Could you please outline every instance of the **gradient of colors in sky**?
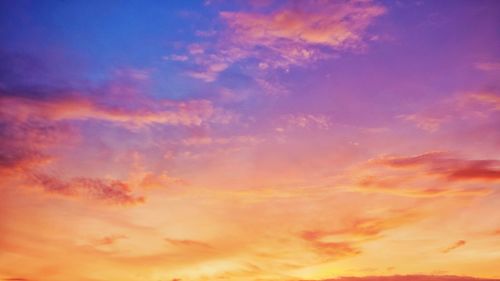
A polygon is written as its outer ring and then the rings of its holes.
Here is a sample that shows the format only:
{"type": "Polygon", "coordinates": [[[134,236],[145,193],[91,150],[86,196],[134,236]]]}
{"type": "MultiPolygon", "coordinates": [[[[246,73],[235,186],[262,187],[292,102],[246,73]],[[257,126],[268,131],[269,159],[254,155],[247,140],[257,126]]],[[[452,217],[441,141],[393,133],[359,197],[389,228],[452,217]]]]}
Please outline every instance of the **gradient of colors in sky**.
{"type": "Polygon", "coordinates": [[[0,6],[0,281],[33,281],[302,280],[333,280],[347,275],[364,278],[340,280],[474,280],[466,277],[500,279],[500,1],[319,1],[96,1],[2,1],[0,6]],[[377,279],[369,276],[393,276],[377,279]]]}

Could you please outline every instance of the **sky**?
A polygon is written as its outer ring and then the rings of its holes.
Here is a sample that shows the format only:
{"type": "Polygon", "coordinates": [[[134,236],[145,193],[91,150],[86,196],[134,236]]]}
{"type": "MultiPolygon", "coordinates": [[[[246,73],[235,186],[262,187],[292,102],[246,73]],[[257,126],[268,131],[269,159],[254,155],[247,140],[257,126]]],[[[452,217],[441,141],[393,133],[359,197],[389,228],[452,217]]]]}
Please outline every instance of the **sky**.
{"type": "Polygon", "coordinates": [[[447,281],[500,280],[500,1],[406,1],[336,0],[280,1],[276,0],[138,1],[4,1],[0,2],[0,281],[211,281],[216,280],[267,281],[330,280],[347,281],[447,281]]]}

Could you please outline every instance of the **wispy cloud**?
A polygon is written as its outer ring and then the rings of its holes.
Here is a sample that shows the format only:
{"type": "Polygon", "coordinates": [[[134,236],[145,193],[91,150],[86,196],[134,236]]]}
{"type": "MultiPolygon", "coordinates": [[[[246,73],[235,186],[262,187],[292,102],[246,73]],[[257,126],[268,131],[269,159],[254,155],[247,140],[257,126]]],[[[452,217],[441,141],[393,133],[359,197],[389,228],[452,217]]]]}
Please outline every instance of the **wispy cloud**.
{"type": "Polygon", "coordinates": [[[310,243],[314,250],[323,255],[328,259],[340,259],[353,256],[362,255],[364,243],[382,238],[384,234],[393,230],[413,223],[422,217],[417,211],[395,210],[390,210],[375,216],[362,215],[358,217],[351,217],[345,220],[339,225],[335,227],[329,226],[324,226],[320,229],[304,231],[300,234],[302,238],[310,243]]]}
{"type": "Polygon", "coordinates": [[[107,246],[115,244],[116,242],[120,240],[126,239],[129,238],[125,235],[108,235],[110,236],[105,236],[101,238],[94,240],[93,243],[96,246],[107,246]]]}
{"type": "Polygon", "coordinates": [[[500,69],[500,62],[498,61],[481,61],[483,62],[478,62],[474,64],[475,68],[482,71],[499,71],[500,69]]]}
{"type": "Polygon", "coordinates": [[[198,241],[192,240],[183,239],[179,239],[165,238],[165,241],[169,243],[170,245],[178,247],[196,248],[204,250],[211,250],[214,248],[213,247],[206,243],[198,241]]]}
{"type": "Polygon", "coordinates": [[[460,98],[460,102],[465,106],[469,105],[470,106],[476,105],[483,106],[485,110],[492,111],[500,111],[500,93],[493,91],[482,91],[478,92],[474,92],[468,93],[464,95],[460,98]]]}
{"type": "Polygon", "coordinates": [[[307,231],[303,233],[303,237],[310,240],[333,239],[349,239],[355,241],[373,239],[379,237],[384,232],[416,221],[420,216],[417,212],[413,212],[397,210],[390,211],[385,216],[375,217],[365,217],[353,218],[345,222],[344,226],[334,229],[324,231],[307,231]]]}
{"type": "Polygon", "coordinates": [[[210,101],[204,100],[179,102],[164,100],[157,101],[149,100],[142,100],[137,103],[143,105],[136,108],[132,108],[123,106],[107,105],[100,101],[90,98],[72,96],[70,92],[68,94],[57,99],[43,100],[31,98],[17,97],[2,97],[0,103],[5,113],[11,115],[17,113],[17,117],[25,120],[33,116],[40,117],[55,121],[70,120],[93,120],[111,122],[116,124],[135,125],[139,126],[152,124],[185,125],[187,126],[198,125],[207,120],[213,113],[214,109],[210,101]]]}
{"type": "Polygon", "coordinates": [[[245,135],[241,136],[222,137],[200,136],[195,136],[187,138],[181,141],[183,145],[189,146],[212,145],[218,145],[241,144],[247,145],[258,144],[263,140],[255,136],[245,135]]]}
{"type": "Polygon", "coordinates": [[[448,253],[458,248],[465,246],[467,242],[464,240],[460,240],[453,243],[453,244],[446,248],[442,250],[442,253],[448,253]]]}
{"type": "Polygon", "coordinates": [[[165,56],[164,58],[165,60],[180,61],[186,61],[190,58],[188,56],[184,55],[172,55],[170,56],[165,56]]]}
{"type": "Polygon", "coordinates": [[[331,125],[331,121],[328,115],[320,114],[303,114],[297,113],[295,114],[290,114],[284,115],[280,118],[278,126],[277,131],[283,131],[293,129],[298,129],[313,128],[325,130],[329,129],[331,125]]]}
{"type": "Polygon", "coordinates": [[[461,122],[487,119],[490,114],[500,111],[500,94],[496,91],[492,90],[490,91],[481,91],[465,92],[455,96],[454,98],[437,102],[426,109],[420,112],[409,114],[404,114],[397,117],[400,119],[414,123],[420,129],[431,132],[437,132],[443,125],[455,122],[461,122]]]}
{"type": "Polygon", "coordinates": [[[423,114],[406,114],[408,115],[404,115],[398,116],[403,120],[413,122],[417,127],[421,129],[426,131],[433,132],[437,131],[441,126],[443,124],[447,122],[450,118],[449,116],[430,116],[423,114]]]}

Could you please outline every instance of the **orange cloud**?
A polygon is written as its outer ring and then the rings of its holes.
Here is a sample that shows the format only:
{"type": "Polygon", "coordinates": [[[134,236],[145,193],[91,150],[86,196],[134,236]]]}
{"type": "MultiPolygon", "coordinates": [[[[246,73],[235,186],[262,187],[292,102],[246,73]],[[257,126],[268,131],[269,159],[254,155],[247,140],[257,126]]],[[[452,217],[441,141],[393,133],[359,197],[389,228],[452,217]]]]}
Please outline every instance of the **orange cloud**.
{"type": "Polygon", "coordinates": [[[316,231],[307,231],[302,233],[301,237],[308,242],[315,252],[325,256],[329,259],[336,258],[342,258],[361,254],[361,250],[356,247],[354,243],[349,242],[345,241],[335,241],[337,242],[329,241],[325,241],[322,239],[328,235],[324,232],[316,231]]]}
{"type": "Polygon", "coordinates": [[[125,235],[113,235],[109,236],[106,236],[101,238],[94,241],[97,246],[107,245],[111,245],[120,240],[129,238],[125,235]]]}
{"type": "Polygon", "coordinates": [[[449,253],[449,252],[461,247],[462,247],[467,244],[465,240],[460,240],[458,241],[457,241],[450,246],[446,248],[441,252],[444,253],[449,253]]]}
{"type": "Polygon", "coordinates": [[[174,246],[183,247],[187,247],[203,249],[213,249],[213,247],[206,243],[198,241],[193,240],[189,240],[181,239],[182,240],[177,239],[165,238],[165,241],[174,246]]]}
{"type": "Polygon", "coordinates": [[[350,243],[346,242],[326,242],[312,241],[312,245],[316,251],[325,255],[329,258],[327,259],[335,258],[335,259],[358,255],[361,254],[361,250],[360,250],[355,247],[350,243]]]}
{"type": "Polygon", "coordinates": [[[179,178],[172,177],[165,173],[164,172],[159,174],[154,173],[150,172],[147,172],[143,173],[142,178],[139,180],[138,185],[144,188],[148,188],[167,187],[173,185],[186,185],[187,183],[186,181],[179,178]]]}
{"type": "Polygon", "coordinates": [[[381,234],[385,232],[411,223],[418,219],[419,215],[415,213],[395,211],[391,211],[386,217],[371,217],[351,218],[345,221],[343,226],[328,230],[323,229],[310,231],[305,231],[300,234],[301,238],[309,242],[315,251],[327,256],[329,258],[338,258],[358,255],[362,254],[361,246],[364,241],[372,240],[380,238],[381,234]]]}
{"type": "Polygon", "coordinates": [[[320,241],[326,239],[338,239],[359,240],[359,238],[364,239],[374,239],[384,232],[416,221],[420,216],[416,213],[394,210],[385,217],[371,217],[353,218],[345,222],[343,227],[340,227],[336,229],[324,231],[325,230],[317,231],[306,231],[302,233],[302,237],[307,240],[314,241],[320,241]]]}

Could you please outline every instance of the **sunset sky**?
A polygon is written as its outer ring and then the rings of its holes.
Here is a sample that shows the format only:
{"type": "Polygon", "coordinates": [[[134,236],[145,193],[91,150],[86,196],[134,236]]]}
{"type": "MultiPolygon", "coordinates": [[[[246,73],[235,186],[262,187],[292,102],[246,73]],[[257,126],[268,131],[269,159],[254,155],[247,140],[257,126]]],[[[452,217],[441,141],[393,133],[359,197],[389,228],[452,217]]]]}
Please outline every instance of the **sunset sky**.
{"type": "Polygon", "coordinates": [[[411,280],[399,275],[428,275],[415,280],[471,280],[464,277],[500,279],[500,1],[372,1],[368,0],[344,1],[211,0],[203,1],[4,1],[0,1],[0,281],[233,281],[374,280],[373,276],[389,276],[387,281],[411,280]],[[359,279],[340,279],[345,276],[364,277],[359,279]]]}

